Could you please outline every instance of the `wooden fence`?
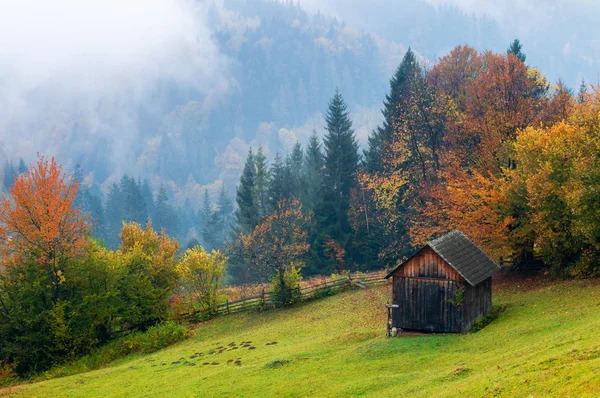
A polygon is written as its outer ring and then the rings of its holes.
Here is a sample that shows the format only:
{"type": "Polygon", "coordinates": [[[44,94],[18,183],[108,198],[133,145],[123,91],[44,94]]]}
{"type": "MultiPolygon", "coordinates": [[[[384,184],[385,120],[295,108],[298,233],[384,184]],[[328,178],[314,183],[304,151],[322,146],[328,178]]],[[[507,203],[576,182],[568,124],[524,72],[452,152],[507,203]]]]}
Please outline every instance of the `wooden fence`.
{"type": "MultiPolygon", "coordinates": [[[[382,272],[367,274],[355,273],[357,274],[349,274],[340,278],[304,288],[300,288],[295,292],[296,301],[303,302],[332,295],[352,287],[361,288],[371,287],[384,285],[389,283],[389,280],[383,279],[386,273],[382,272]]],[[[214,308],[212,315],[219,315],[236,313],[253,310],[262,310],[275,308],[277,301],[270,293],[263,288],[262,294],[234,301],[228,301],[214,308]]],[[[204,311],[197,311],[183,316],[191,320],[211,317],[204,311]]]]}

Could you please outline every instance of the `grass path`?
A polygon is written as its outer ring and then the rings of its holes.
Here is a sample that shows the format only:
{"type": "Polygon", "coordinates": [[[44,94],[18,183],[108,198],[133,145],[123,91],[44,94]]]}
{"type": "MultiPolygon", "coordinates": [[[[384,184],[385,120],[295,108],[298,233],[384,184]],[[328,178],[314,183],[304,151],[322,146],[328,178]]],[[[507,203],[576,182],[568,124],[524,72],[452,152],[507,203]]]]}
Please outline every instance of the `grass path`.
{"type": "Polygon", "coordinates": [[[13,388],[3,393],[19,396],[80,397],[176,397],[221,396],[226,397],[267,396],[288,397],[325,396],[429,397],[434,396],[558,396],[600,396],[600,281],[566,281],[525,287],[516,284],[496,289],[493,303],[508,306],[498,319],[478,333],[462,335],[432,335],[385,338],[385,303],[390,296],[389,287],[346,292],[336,296],[293,308],[262,313],[249,313],[217,318],[198,327],[195,337],[165,350],[146,356],[130,357],[107,368],[78,375],[13,388]]]}

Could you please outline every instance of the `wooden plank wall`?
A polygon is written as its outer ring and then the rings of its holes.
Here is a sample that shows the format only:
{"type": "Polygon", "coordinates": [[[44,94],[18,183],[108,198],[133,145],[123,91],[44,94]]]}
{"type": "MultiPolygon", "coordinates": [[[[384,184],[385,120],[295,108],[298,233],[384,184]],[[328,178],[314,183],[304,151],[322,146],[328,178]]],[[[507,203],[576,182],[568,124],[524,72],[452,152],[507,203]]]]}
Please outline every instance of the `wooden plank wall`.
{"type": "Polygon", "coordinates": [[[453,280],[462,280],[462,277],[439,256],[430,248],[426,246],[414,256],[402,267],[396,271],[393,275],[413,277],[426,277],[453,280]]]}
{"type": "Polygon", "coordinates": [[[492,278],[490,277],[484,281],[473,287],[473,286],[467,284],[465,289],[463,309],[463,332],[467,331],[472,327],[474,322],[480,317],[490,312],[492,308],[492,278]]]}
{"type": "Polygon", "coordinates": [[[425,247],[393,274],[393,303],[400,306],[392,312],[392,323],[394,327],[405,329],[422,330],[442,332],[465,332],[469,330],[477,318],[491,311],[491,278],[474,287],[470,286],[462,277],[429,247],[425,247]],[[456,290],[464,288],[463,303],[457,307],[448,301],[456,298],[456,290]]]}

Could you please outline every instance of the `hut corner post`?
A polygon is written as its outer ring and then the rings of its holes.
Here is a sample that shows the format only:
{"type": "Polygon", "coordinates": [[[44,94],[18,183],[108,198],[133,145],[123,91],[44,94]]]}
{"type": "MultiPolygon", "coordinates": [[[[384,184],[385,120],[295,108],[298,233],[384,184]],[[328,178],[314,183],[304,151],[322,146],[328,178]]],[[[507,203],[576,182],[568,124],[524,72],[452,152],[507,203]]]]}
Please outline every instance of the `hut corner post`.
{"type": "Polygon", "coordinates": [[[388,317],[387,320],[387,327],[386,336],[388,337],[392,337],[393,322],[392,317],[392,310],[395,309],[399,308],[399,305],[395,304],[391,304],[387,303],[386,305],[388,317]]]}

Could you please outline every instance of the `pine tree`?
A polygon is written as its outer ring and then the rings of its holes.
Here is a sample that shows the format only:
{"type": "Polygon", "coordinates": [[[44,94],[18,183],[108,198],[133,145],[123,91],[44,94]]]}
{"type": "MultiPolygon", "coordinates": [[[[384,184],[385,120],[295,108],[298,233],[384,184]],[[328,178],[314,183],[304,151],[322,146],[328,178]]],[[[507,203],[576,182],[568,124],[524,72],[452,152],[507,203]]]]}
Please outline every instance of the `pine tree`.
{"type": "Polygon", "coordinates": [[[100,239],[105,239],[105,216],[104,209],[102,205],[101,193],[100,189],[97,185],[92,187],[84,186],[80,188],[80,192],[83,192],[82,199],[82,212],[90,214],[92,225],[92,233],[95,238],[100,239]]]}
{"type": "MultiPolygon", "coordinates": [[[[144,179],[144,180],[141,186],[142,195],[144,198],[150,218],[154,220],[155,218],[155,203],[153,194],[152,189],[148,180],[149,179],[144,179]]],[[[166,191],[165,194],[166,196],[166,191]]]]}
{"type": "Polygon", "coordinates": [[[384,119],[382,125],[372,132],[368,139],[368,149],[365,153],[365,169],[369,172],[374,172],[381,171],[383,163],[382,158],[392,141],[394,124],[399,120],[406,107],[406,103],[408,99],[411,84],[417,76],[421,75],[421,68],[413,51],[409,48],[391,80],[390,81],[390,92],[386,96],[382,112],[384,119]]]}
{"type": "Polygon", "coordinates": [[[305,196],[305,188],[303,172],[303,167],[304,153],[301,144],[297,142],[294,146],[291,153],[287,158],[286,164],[287,163],[289,171],[289,196],[299,200],[305,196]]]}
{"type": "Polygon", "coordinates": [[[213,211],[212,204],[207,189],[205,189],[203,199],[202,205],[200,209],[200,217],[202,221],[201,232],[201,239],[205,250],[209,251],[215,249],[218,239],[217,227],[218,225],[218,214],[213,211]]]}
{"type": "Polygon", "coordinates": [[[207,224],[211,218],[212,214],[212,206],[209,195],[207,189],[205,189],[203,194],[203,198],[201,206],[199,210],[199,215],[200,227],[201,231],[203,230],[205,225],[207,224]]]}
{"type": "Polygon", "coordinates": [[[308,226],[309,240],[311,247],[307,261],[307,267],[302,271],[306,275],[312,275],[324,272],[322,257],[321,259],[322,247],[322,239],[324,235],[319,225],[323,224],[323,215],[325,211],[323,208],[323,196],[324,186],[323,181],[324,163],[321,144],[317,134],[314,130],[309,140],[304,159],[303,173],[305,185],[305,195],[302,202],[304,210],[308,213],[311,212],[315,215],[311,220],[308,226]]]}
{"type": "Polygon", "coordinates": [[[28,169],[23,159],[21,158],[20,157],[18,169],[18,174],[23,174],[27,172],[28,170],[28,169]]]}
{"type": "Polygon", "coordinates": [[[337,89],[334,96],[330,101],[328,110],[326,114],[327,133],[324,139],[325,154],[324,159],[325,172],[324,177],[325,204],[327,223],[327,227],[330,231],[330,236],[345,246],[350,227],[348,221],[348,212],[350,201],[350,191],[356,184],[355,177],[359,160],[358,147],[346,103],[337,89]]]}
{"type": "Polygon", "coordinates": [[[526,56],[522,51],[522,45],[518,39],[515,39],[509,46],[507,50],[507,54],[512,54],[523,63],[526,61],[526,56]]]}
{"type": "Polygon", "coordinates": [[[264,154],[262,147],[259,147],[257,153],[254,157],[255,170],[254,185],[255,200],[258,210],[259,219],[265,217],[268,213],[269,199],[268,188],[270,177],[266,157],[264,154]]]}
{"type": "Polygon", "coordinates": [[[7,160],[5,164],[4,171],[3,180],[3,184],[6,190],[7,190],[12,187],[14,183],[14,179],[17,174],[17,171],[12,163],[7,160]]]}
{"type": "Polygon", "coordinates": [[[169,200],[166,189],[161,183],[156,199],[153,222],[153,226],[156,231],[162,231],[164,228],[168,236],[176,236],[178,231],[178,215],[176,210],[169,204],[169,200]]]}
{"type": "Polygon", "coordinates": [[[236,190],[236,202],[238,207],[235,215],[238,229],[242,232],[247,233],[249,232],[258,224],[259,220],[258,208],[256,203],[255,192],[255,167],[254,156],[250,148],[242,174],[240,178],[240,182],[236,190]]]}
{"type": "Polygon", "coordinates": [[[316,131],[314,131],[309,140],[304,161],[303,171],[304,175],[303,179],[305,184],[305,195],[303,199],[303,207],[308,211],[313,211],[320,206],[322,200],[323,188],[323,157],[321,144],[317,135],[316,131]]]}
{"type": "Polygon", "coordinates": [[[123,194],[123,199],[124,221],[137,223],[144,226],[148,220],[148,213],[146,203],[142,193],[141,182],[137,182],[136,180],[125,175],[121,180],[121,190],[123,194]]]}
{"type": "Polygon", "coordinates": [[[269,187],[269,199],[270,209],[276,209],[278,204],[281,200],[289,198],[289,190],[287,185],[288,175],[289,174],[286,166],[279,155],[277,154],[271,166],[270,172],[271,176],[269,187]]]}
{"type": "Polygon", "coordinates": [[[582,79],[577,97],[577,101],[580,105],[586,101],[587,89],[587,83],[584,77],[582,79]]]}
{"type": "Polygon", "coordinates": [[[108,248],[116,248],[119,244],[119,236],[125,216],[124,211],[124,197],[120,184],[113,183],[110,187],[106,202],[105,211],[105,221],[106,225],[105,230],[105,242],[108,248]]]}

